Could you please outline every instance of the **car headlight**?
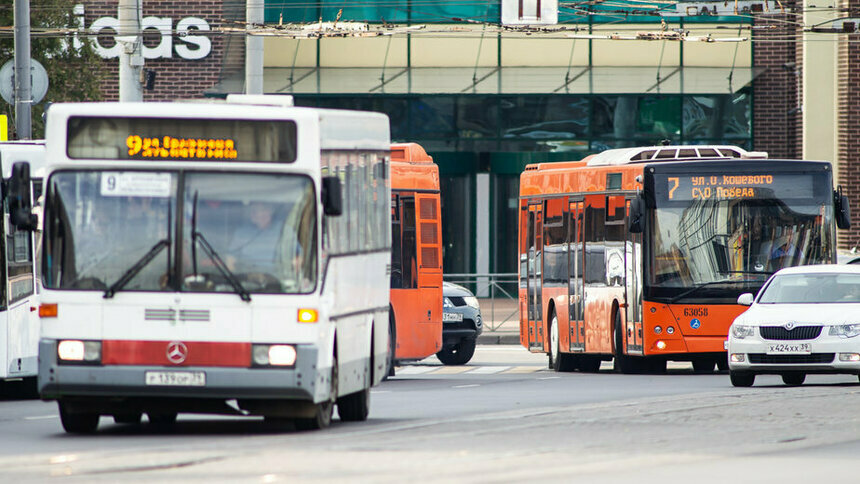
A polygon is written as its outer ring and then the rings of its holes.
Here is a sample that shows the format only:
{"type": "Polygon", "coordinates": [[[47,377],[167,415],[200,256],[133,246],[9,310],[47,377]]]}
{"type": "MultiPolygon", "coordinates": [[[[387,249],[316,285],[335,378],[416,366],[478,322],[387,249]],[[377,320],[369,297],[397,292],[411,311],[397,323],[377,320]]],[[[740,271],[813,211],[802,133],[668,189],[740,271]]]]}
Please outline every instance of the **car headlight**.
{"type": "Polygon", "coordinates": [[[731,331],[733,336],[738,339],[742,339],[748,337],[754,336],[754,326],[740,325],[735,324],[731,326],[731,331]]]}
{"type": "Polygon", "coordinates": [[[466,305],[475,309],[479,309],[479,305],[478,300],[477,298],[473,296],[468,296],[470,297],[465,297],[463,298],[466,305]]]}
{"type": "Polygon", "coordinates": [[[448,297],[444,297],[443,300],[443,308],[451,308],[455,307],[454,305],[448,297]]]}
{"type": "Polygon", "coordinates": [[[860,324],[845,324],[843,325],[837,325],[831,326],[829,331],[829,335],[834,336],[838,336],[844,338],[851,338],[860,335],[860,324]]]}

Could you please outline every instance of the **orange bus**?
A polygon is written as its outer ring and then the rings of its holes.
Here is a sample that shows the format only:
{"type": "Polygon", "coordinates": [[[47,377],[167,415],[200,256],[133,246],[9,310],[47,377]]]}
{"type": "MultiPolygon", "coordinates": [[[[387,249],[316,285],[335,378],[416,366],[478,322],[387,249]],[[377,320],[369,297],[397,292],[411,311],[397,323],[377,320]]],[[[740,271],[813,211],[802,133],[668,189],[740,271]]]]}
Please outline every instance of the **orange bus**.
{"type": "Polygon", "coordinates": [[[757,292],[770,274],[785,266],[834,262],[835,258],[835,224],[842,228],[849,226],[847,197],[833,190],[832,167],[828,162],[767,159],[767,153],[746,151],[732,146],[660,146],[608,150],[580,161],[528,165],[520,178],[519,262],[520,343],[532,352],[547,354],[550,366],[557,371],[598,371],[601,361],[613,359],[616,370],[624,373],[665,372],[666,360],[691,361],[696,372],[712,372],[715,364],[727,369],[725,343],[732,320],[747,308],[736,303],[740,293],[757,292]]]}
{"type": "Polygon", "coordinates": [[[442,255],[439,176],[438,168],[420,145],[413,143],[391,145],[391,200],[392,246],[390,301],[390,325],[392,338],[391,365],[392,373],[395,361],[421,359],[434,354],[442,348],[442,255]]]}

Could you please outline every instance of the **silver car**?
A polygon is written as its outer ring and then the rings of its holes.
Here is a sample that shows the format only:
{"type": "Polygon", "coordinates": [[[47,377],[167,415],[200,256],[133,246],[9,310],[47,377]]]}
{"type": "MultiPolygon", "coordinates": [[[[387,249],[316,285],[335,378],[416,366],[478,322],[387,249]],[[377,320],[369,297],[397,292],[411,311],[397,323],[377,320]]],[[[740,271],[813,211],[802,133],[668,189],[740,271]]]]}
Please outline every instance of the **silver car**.
{"type": "Polygon", "coordinates": [[[483,326],[479,304],[477,299],[472,292],[462,286],[444,281],[443,286],[443,337],[442,348],[437,354],[438,359],[445,365],[462,365],[467,363],[473,356],[475,349],[477,336],[481,334],[483,326]]]}

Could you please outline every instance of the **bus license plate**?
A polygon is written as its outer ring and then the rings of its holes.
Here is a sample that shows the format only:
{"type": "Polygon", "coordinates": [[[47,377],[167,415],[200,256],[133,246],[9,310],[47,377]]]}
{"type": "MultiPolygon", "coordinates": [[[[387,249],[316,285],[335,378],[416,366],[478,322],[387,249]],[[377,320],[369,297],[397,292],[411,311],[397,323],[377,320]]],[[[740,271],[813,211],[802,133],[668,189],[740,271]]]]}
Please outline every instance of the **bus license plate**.
{"type": "Polygon", "coordinates": [[[159,386],[205,386],[205,372],[167,371],[147,371],[145,374],[145,381],[146,385],[159,386]]]}
{"type": "Polygon", "coordinates": [[[810,343],[781,343],[779,344],[769,344],[768,347],[767,354],[810,354],[812,350],[810,343]]]}
{"type": "Polygon", "coordinates": [[[444,313],[443,311],[443,316],[442,318],[443,322],[461,322],[463,319],[463,314],[461,313],[444,313]]]}

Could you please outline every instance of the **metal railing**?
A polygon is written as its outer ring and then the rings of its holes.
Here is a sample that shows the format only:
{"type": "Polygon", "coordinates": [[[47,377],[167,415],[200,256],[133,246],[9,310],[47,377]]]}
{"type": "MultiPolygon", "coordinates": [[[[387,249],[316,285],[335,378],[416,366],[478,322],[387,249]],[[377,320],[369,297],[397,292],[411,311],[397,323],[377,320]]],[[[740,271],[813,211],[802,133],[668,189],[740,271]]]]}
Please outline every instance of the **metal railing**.
{"type": "Polygon", "coordinates": [[[518,321],[517,293],[518,275],[514,273],[484,273],[480,274],[462,273],[446,273],[443,277],[445,281],[462,285],[472,290],[478,299],[485,299],[489,301],[489,314],[487,314],[486,302],[482,303],[481,312],[484,322],[485,331],[495,331],[505,323],[509,321],[518,321]]]}

